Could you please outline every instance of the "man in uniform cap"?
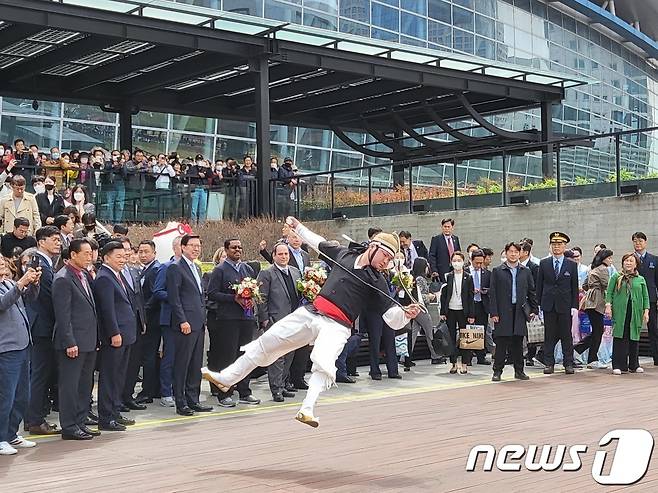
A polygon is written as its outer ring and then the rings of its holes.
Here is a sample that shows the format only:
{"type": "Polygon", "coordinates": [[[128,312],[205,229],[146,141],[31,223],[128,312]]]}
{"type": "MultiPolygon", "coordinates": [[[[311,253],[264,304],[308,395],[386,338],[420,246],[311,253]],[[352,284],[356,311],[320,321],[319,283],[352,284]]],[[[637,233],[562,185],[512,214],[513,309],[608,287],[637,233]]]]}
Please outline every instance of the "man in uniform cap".
{"type": "Polygon", "coordinates": [[[336,361],[351,334],[351,327],[363,308],[378,312],[389,326],[398,331],[421,312],[419,305],[413,304],[403,308],[394,302],[388,294],[388,286],[382,274],[400,250],[398,235],[387,233],[377,233],[367,247],[359,245],[341,246],[337,241],[328,241],[308,229],[293,217],[288,217],[286,222],[304,241],[322,254],[324,259],[332,264],[332,269],[318,296],[313,303],[299,308],[274,324],[259,338],[245,346],[243,355],[221,372],[213,372],[204,367],[201,371],[204,377],[225,391],[248,375],[257,366],[266,367],[285,354],[307,344],[314,344],[311,354],[313,365],[307,394],[295,419],[316,428],[319,422],[312,412],[320,393],[334,385],[336,376],[336,361]]]}
{"type": "Polygon", "coordinates": [[[545,335],[544,347],[546,368],[544,374],[553,374],[555,361],[554,353],[557,340],[561,341],[564,362],[565,374],[574,374],[573,349],[573,343],[571,331],[572,315],[578,308],[578,268],[575,262],[566,258],[564,254],[570,238],[565,233],[553,232],[549,236],[551,255],[541,260],[537,277],[537,297],[544,315],[545,335]]]}

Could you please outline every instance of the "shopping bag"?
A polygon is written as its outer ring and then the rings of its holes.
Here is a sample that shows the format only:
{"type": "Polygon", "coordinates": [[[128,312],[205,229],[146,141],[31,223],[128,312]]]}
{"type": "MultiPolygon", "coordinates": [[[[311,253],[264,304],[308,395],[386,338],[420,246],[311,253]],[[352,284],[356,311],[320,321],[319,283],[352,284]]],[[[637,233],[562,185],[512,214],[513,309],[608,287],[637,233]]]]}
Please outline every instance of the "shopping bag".
{"type": "Polygon", "coordinates": [[[432,343],[437,354],[438,355],[446,356],[450,356],[454,355],[456,351],[454,344],[450,335],[448,327],[445,322],[441,322],[434,333],[434,335],[432,343]]]}
{"type": "Polygon", "coordinates": [[[409,357],[408,346],[408,338],[406,333],[399,335],[395,336],[395,343],[396,355],[399,357],[409,357]]]}
{"type": "Polygon", "coordinates": [[[483,350],[485,345],[485,327],[482,325],[468,325],[463,329],[459,329],[459,348],[465,350],[483,350]]]}
{"type": "Polygon", "coordinates": [[[582,335],[586,335],[591,334],[592,329],[591,327],[591,323],[588,315],[584,312],[579,312],[579,324],[580,334],[582,335]]]}
{"type": "Polygon", "coordinates": [[[535,344],[544,342],[545,332],[543,321],[538,318],[537,319],[527,322],[527,327],[528,333],[527,340],[528,344],[535,344]]]}

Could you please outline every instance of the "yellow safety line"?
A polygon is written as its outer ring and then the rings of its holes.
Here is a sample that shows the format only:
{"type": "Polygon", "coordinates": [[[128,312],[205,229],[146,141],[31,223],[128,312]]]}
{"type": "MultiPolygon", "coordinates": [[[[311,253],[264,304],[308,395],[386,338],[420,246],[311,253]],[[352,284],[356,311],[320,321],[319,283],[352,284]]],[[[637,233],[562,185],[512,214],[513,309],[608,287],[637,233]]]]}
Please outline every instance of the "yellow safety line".
{"type": "MultiPolygon", "coordinates": [[[[489,377],[476,380],[441,384],[410,388],[391,389],[357,394],[332,397],[325,397],[320,399],[320,404],[334,404],[373,400],[390,397],[395,397],[436,391],[470,387],[490,384],[494,384],[489,377]]],[[[198,413],[192,416],[179,416],[154,420],[141,421],[127,428],[134,429],[154,427],[164,424],[197,420],[213,417],[270,412],[285,408],[298,407],[300,402],[290,402],[247,408],[213,412],[198,413]]],[[[30,435],[29,440],[57,437],[53,435],[30,435]]],[[[534,378],[543,378],[551,375],[539,374],[531,376],[534,378]]],[[[512,378],[506,382],[513,382],[512,378]]]]}

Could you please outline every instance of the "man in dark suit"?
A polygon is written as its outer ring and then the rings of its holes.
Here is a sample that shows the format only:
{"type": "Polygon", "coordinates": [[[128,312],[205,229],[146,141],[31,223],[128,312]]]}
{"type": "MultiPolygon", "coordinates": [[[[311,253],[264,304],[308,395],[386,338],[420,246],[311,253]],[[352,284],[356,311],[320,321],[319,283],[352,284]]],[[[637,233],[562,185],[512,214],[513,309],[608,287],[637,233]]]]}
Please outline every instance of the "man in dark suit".
{"type": "Polygon", "coordinates": [[[181,239],[182,257],[171,264],[167,269],[166,276],[168,301],[172,311],[171,329],[175,334],[174,393],[177,414],[185,416],[193,415],[195,411],[200,412],[212,411],[212,406],[202,405],[199,401],[201,381],[199,370],[202,366],[206,316],[204,295],[201,283],[201,271],[194,262],[201,254],[201,241],[199,236],[186,234],[181,239]]]}
{"type": "MultiPolygon", "coordinates": [[[[287,245],[283,243],[276,243],[273,252],[274,265],[260,272],[257,279],[261,285],[260,289],[264,300],[258,307],[259,319],[262,329],[267,330],[268,326],[272,325],[298,308],[301,302],[301,297],[296,288],[296,283],[301,277],[299,270],[293,266],[289,265],[289,251],[287,245]]],[[[270,389],[274,402],[283,402],[285,397],[293,398],[295,394],[285,389],[284,384],[295,354],[293,351],[278,359],[268,367],[268,376],[270,389]]]]}
{"type": "Polygon", "coordinates": [[[146,332],[143,339],[142,357],[143,377],[142,390],[136,399],[136,404],[152,403],[154,397],[160,395],[159,375],[157,369],[157,357],[162,337],[160,326],[160,303],[153,296],[155,282],[160,266],[156,258],[156,249],[153,240],[144,240],[139,243],[138,253],[139,259],[143,266],[138,282],[139,282],[144,302],[146,326],[146,332]]]}
{"type": "MultiPolygon", "coordinates": [[[[129,266],[127,263],[132,254],[132,246],[130,240],[126,237],[120,237],[119,240],[123,245],[126,258],[126,263],[122,270],[122,274],[127,281],[126,285],[133,309],[135,313],[136,324],[136,338],[135,343],[131,346],[124,388],[122,394],[123,407],[121,412],[128,412],[131,410],[142,410],[147,409],[145,405],[136,403],[133,396],[142,361],[144,335],[146,331],[146,320],[143,295],[141,285],[139,279],[141,275],[140,269],[129,266]]],[[[117,226],[123,225],[115,225],[115,231],[117,226]]]]}
{"type": "MultiPolygon", "coordinates": [[[[217,319],[222,321],[222,326],[219,336],[218,345],[220,349],[217,353],[217,372],[231,365],[242,353],[240,348],[252,341],[255,334],[256,326],[253,310],[251,314],[247,314],[247,302],[238,296],[232,286],[238,284],[246,277],[255,278],[254,273],[251,267],[241,260],[242,256],[242,247],[240,239],[229,239],[224,241],[224,247],[227,253],[227,259],[212,270],[208,286],[208,299],[217,303],[217,319]]],[[[258,405],[261,401],[254,397],[249,386],[249,376],[236,384],[239,395],[240,403],[258,405]]],[[[221,407],[234,407],[236,404],[231,397],[231,393],[219,391],[217,397],[221,407]]]]}
{"type": "Polygon", "coordinates": [[[40,287],[38,296],[26,304],[33,344],[31,355],[31,366],[30,387],[31,391],[29,407],[25,419],[25,426],[32,435],[60,433],[57,427],[45,421],[49,411],[49,389],[56,384],[56,372],[55,353],[52,340],[54,324],[53,298],[51,288],[54,275],[53,259],[59,255],[61,246],[59,234],[59,230],[53,226],[45,226],[36,231],[38,265],[41,269],[40,287]]]}
{"type": "MultiPolygon", "coordinates": [[[[483,267],[484,259],[484,253],[479,249],[473,251],[471,256],[470,277],[466,277],[467,288],[469,293],[468,300],[468,316],[467,320],[469,324],[482,325],[487,331],[489,308],[489,293],[491,272],[483,267]]],[[[477,363],[483,365],[491,364],[486,359],[487,348],[476,351],[477,363]]]]}
{"type": "MultiPolygon", "coordinates": [[[[520,244],[521,249],[519,257],[519,263],[523,266],[528,268],[532,275],[535,286],[537,286],[539,268],[539,264],[532,261],[532,257],[531,252],[533,244],[528,241],[521,241],[520,244]]],[[[526,356],[526,366],[534,366],[534,359],[537,355],[538,360],[543,361],[543,351],[541,351],[541,344],[528,344],[526,356]],[[539,346],[540,351],[537,350],[539,346]]]]}
{"type": "Polygon", "coordinates": [[[88,440],[101,433],[90,429],[85,425],[89,407],[89,397],[92,391],[98,339],[98,330],[96,310],[93,294],[86,271],[92,261],[92,249],[87,239],[74,239],[69,246],[69,260],[66,267],[59,271],[52,282],[52,290],[57,293],[54,309],[55,320],[54,339],[59,376],[59,412],[63,440],[88,440]]]}
{"type": "Polygon", "coordinates": [[[456,235],[453,235],[454,223],[454,219],[449,218],[441,220],[442,234],[433,237],[431,241],[430,249],[428,258],[433,277],[438,277],[441,283],[445,283],[445,275],[452,270],[451,261],[452,254],[456,251],[461,251],[459,239],[456,235]]]}
{"type": "Polygon", "coordinates": [[[638,270],[639,274],[645,278],[649,295],[649,320],[647,326],[648,331],[651,357],[653,357],[654,365],[658,365],[658,333],[657,310],[657,304],[658,294],[657,290],[658,280],[658,257],[652,254],[647,252],[647,236],[642,232],[635,232],[632,237],[633,246],[635,254],[640,261],[638,270]]]}
{"type": "Polygon", "coordinates": [[[559,232],[553,232],[549,237],[551,251],[552,255],[541,260],[537,277],[537,298],[544,315],[545,335],[544,348],[545,374],[550,374],[554,372],[554,352],[557,341],[561,341],[564,362],[565,374],[574,374],[573,349],[573,341],[571,332],[572,312],[578,310],[578,265],[564,256],[566,245],[570,240],[566,234],[559,232]]]}
{"type": "Polygon", "coordinates": [[[110,241],[103,248],[102,254],[104,263],[99,270],[93,288],[99,323],[100,355],[98,394],[99,429],[110,431],[125,431],[127,425],[134,425],[134,420],[125,418],[119,413],[122,406],[122,393],[125,383],[131,345],[135,343],[137,322],[127,284],[131,282],[123,276],[122,271],[127,261],[123,244],[117,241],[110,241]]]}
{"type": "Polygon", "coordinates": [[[402,231],[399,233],[401,252],[404,256],[404,264],[407,269],[412,270],[414,261],[419,257],[428,258],[428,251],[422,240],[412,240],[412,236],[410,232],[406,231],[402,231]]]}

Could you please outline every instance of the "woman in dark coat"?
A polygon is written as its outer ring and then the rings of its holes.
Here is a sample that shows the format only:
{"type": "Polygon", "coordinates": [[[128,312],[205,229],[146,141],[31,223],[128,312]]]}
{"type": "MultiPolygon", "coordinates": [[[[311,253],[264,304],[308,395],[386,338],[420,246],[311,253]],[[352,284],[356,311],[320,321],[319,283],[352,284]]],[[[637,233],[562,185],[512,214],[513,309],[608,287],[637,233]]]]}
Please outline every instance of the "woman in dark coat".
{"type": "Polygon", "coordinates": [[[490,313],[494,326],[494,338],[496,345],[493,367],[493,374],[492,381],[500,381],[508,351],[514,363],[515,378],[522,380],[530,379],[524,372],[523,347],[523,339],[527,334],[527,317],[535,316],[538,312],[534,281],[530,269],[519,264],[519,254],[522,248],[516,243],[512,242],[507,244],[505,248],[506,262],[492,271],[489,294],[490,313]]]}
{"type": "Polygon", "coordinates": [[[446,275],[446,283],[443,287],[441,293],[441,306],[440,319],[446,321],[453,343],[456,349],[456,354],[450,356],[450,360],[452,367],[449,372],[456,375],[457,371],[461,374],[467,374],[467,363],[472,360],[472,351],[468,350],[459,349],[459,331],[466,328],[468,312],[468,298],[469,294],[468,287],[468,281],[469,275],[464,269],[465,257],[463,253],[459,251],[455,251],[451,258],[452,271],[446,275]],[[460,356],[460,368],[457,364],[457,357],[460,356]]]}

